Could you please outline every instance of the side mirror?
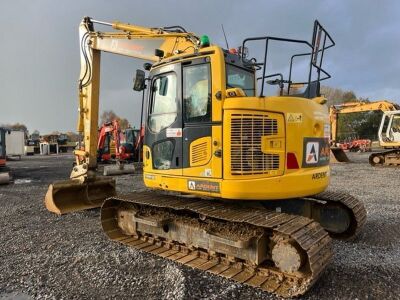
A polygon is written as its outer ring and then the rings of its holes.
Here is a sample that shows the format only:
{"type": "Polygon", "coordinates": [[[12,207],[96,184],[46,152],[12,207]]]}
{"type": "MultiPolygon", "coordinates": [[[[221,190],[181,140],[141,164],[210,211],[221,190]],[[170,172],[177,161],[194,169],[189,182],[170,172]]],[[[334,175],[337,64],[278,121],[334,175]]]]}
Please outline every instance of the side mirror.
{"type": "Polygon", "coordinates": [[[133,90],[137,91],[141,91],[145,89],[145,73],[143,70],[137,69],[136,71],[136,75],[133,81],[134,81],[134,83],[133,90]]]}

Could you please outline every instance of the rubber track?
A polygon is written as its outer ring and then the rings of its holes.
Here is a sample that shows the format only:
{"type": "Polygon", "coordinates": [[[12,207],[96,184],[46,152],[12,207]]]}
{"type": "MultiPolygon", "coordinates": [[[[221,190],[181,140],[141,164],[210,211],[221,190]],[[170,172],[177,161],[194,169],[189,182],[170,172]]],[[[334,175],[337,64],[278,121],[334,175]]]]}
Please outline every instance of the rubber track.
{"type": "Polygon", "coordinates": [[[349,194],[342,192],[325,191],[319,194],[310,197],[308,198],[329,202],[339,202],[350,210],[352,214],[352,219],[350,229],[343,234],[332,235],[333,239],[334,238],[345,240],[351,240],[355,238],[359,233],[363,227],[366,222],[367,214],[364,204],[360,200],[349,194]]]}
{"type": "Polygon", "coordinates": [[[332,256],[331,239],[326,231],[316,222],[305,217],[252,208],[244,208],[231,204],[198,199],[188,198],[144,192],[140,192],[109,198],[104,202],[101,214],[103,229],[109,238],[134,248],[143,250],[197,269],[202,270],[252,286],[283,297],[291,297],[303,294],[314,284],[330,261],[332,256]],[[119,230],[115,217],[117,209],[122,202],[173,210],[178,213],[183,210],[197,213],[212,218],[228,222],[245,223],[264,228],[271,232],[277,232],[289,236],[298,243],[307,255],[308,271],[294,274],[287,274],[280,271],[275,267],[264,264],[256,267],[237,262],[229,262],[225,259],[209,255],[204,256],[202,252],[195,250],[190,250],[177,244],[172,244],[153,239],[140,238],[126,235],[119,230]]]}
{"type": "Polygon", "coordinates": [[[373,162],[373,158],[378,156],[382,156],[384,157],[388,156],[392,154],[396,154],[397,158],[400,154],[400,150],[398,149],[392,149],[394,150],[390,150],[381,152],[372,153],[369,157],[369,162],[371,166],[376,167],[398,167],[400,164],[400,160],[398,160],[398,163],[392,164],[383,162],[377,163],[377,164],[373,162]]]}

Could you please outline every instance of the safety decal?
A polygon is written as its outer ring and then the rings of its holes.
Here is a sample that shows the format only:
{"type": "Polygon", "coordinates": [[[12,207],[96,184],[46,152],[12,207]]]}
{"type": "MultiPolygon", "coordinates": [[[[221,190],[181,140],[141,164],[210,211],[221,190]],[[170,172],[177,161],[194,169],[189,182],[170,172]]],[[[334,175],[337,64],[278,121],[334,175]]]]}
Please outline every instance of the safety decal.
{"type": "Polygon", "coordinates": [[[287,116],[287,122],[290,123],[302,123],[303,121],[303,117],[302,113],[288,113],[287,116]]]}
{"type": "Polygon", "coordinates": [[[155,180],[155,176],[154,175],[146,174],[145,173],[145,178],[151,180],[155,180]]]}
{"type": "Polygon", "coordinates": [[[210,169],[205,169],[204,171],[200,173],[200,176],[205,177],[212,177],[212,170],[210,169]]]}
{"type": "Polygon", "coordinates": [[[303,151],[303,161],[302,166],[303,168],[310,167],[315,167],[329,165],[330,153],[329,139],[325,138],[304,138],[303,151]]]}
{"type": "Polygon", "coordinates": [[[166,137],[172,137],[181,138],[182,136],[182,128],[167,128],[166,133],[166,137]]]}
{"type": "Polygon", "coordinates": [[[220,184],[217,182],[206,181],[192,180],[188,180],[188,188],[189,190],[200,191],[216,193],[220,193],[220,184]]]}

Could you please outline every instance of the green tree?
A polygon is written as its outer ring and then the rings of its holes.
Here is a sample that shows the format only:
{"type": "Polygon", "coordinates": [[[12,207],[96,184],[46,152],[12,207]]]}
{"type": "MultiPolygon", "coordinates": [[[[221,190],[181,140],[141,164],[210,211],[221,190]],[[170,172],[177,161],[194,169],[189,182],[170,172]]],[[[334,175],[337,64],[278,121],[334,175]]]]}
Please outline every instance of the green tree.
{"type": "Polygon", "coordinates": [[[17,122],[18,123],[10,124],[2,124],[1,127],[3,127],[15,130],[20,130],[26,132],[28,132],[27,126],[24,124],[17,122]]]}
{"type": "Polygon", "coordinates": [[[350,90],[346,91],[339,88],[335,88],[326,86],[321,86],[321,94],[324,95],[327,99],[327,103],[329,106],[332,105],[336,105],[347,102],[360,101],[357,98],[356,94],[352,91],[350,90]]]}
{"type": "Polygon", "coordinates": [[[73,142],[78,142],[79,140],[79,135],[77,133],[73,132],[69,132],[71,131],[64,133],[67,135],[68,139],[68,141],[73,142]]]}
{"type": "Polygon", "coordinates": [[[344,102],[352,102],[357,101],[357,98],[354,92],[352,91],[345,91],[342,96],[343,103],[344,102]]]}
{"type": "MultiPolygon", "coordinates": [[[[360,112],[344,114],[338,114],[338,129],[337,140],[342,141],[354,139],[358,138],[363,139],[369,139],[376,140],[379,126],[382,114],[382,112],[371,111],[369,112],[360,112]]],[[[356,93],[350,90],[346,91],[339,88],[334,88],[326,86],[321,86],[321,93],[327,98],[328,102],[327,101],[328,106],[334,105],[338,105],[349,102],[370,102],[369,98],[357,98],[356,93]]]]}

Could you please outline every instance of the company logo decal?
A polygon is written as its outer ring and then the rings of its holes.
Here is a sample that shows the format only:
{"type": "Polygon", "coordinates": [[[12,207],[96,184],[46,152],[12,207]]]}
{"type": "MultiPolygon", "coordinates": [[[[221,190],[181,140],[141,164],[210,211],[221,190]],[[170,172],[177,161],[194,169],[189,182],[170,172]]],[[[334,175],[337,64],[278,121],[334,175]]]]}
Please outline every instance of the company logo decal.
{"type": "Polygon", "coordinates": [[[314,164],[318,163],[319,159],[319,143],[317,142],[308,142],[306,148],[306,163],[309,164],[314,164]]]}
{"type": "Polygon", "coordinates": [[[312,180],[316,180],[326,178],[327,176],[327,172],[325,171],[326,172],[322,172],[314,173],[312,176],[312,180]]]}
{"type": "Polygon", "coordinates": [[[216,193],[220,193],[220,184],[217,182],[206,181],[192,180],[188,180],[188,189],[190,190],[199,191],[216,193]]]}
{"type": "Polygon", "coordinates": [[[304,138],[303,147],[303,160],[302,167],[304,168],[311,167],[324,166],[329,164],[330,152],[329,139],[325,138],[304,138]]]}

